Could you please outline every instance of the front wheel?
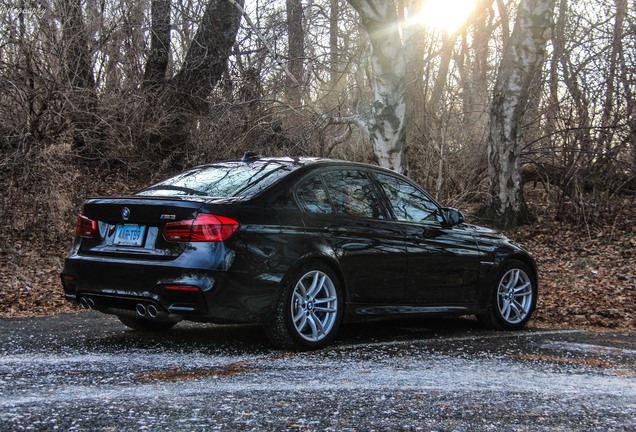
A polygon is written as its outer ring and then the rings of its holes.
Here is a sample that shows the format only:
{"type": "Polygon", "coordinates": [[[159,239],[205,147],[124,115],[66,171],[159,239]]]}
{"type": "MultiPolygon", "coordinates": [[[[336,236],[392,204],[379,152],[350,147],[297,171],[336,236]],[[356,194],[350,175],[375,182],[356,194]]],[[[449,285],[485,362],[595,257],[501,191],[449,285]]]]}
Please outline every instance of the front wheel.
{"type": "Polygon", "coordinates": [[[536,306],[537,296],[537,288],[536,283],[528,266],[518,260],[511,260],[502,270],[494,288],[486,313],[478,316],[479,321],[492,328],[507,330],[516,330],[522,328],[529,321],[536,306]]]}
{"type": "Polygon", "coordinates": [[[313,263],[297,270],[287,281],[283,288],[271,321],[265,328],[268,336],[275,345],[281,348],[317,349],[324,346],[333,340],[340,325],[343,310],[339,283],[339,279],[331,269],[319,263],[313,263]]]}

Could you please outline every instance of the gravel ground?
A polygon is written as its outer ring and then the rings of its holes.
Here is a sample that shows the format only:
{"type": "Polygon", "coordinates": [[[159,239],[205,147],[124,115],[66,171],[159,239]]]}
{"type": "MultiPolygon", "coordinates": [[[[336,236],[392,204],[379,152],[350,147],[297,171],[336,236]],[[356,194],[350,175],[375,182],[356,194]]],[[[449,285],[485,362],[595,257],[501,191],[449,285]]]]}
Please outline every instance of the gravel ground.
{"type": "Polygon", "coordinates": [[[630,332],[591,332],[579,330],[530,329],[516,333],[501,333],[482,330],[471,320],[418,320],[360,324],[345,327],[334,345],[318,352],[285,352],[271,349],[259,327],[181,324],[166,334],[145,334],[127,330],[116,319],[92,312],[43,318],[0,319],[0,430],[136,431],[295,430],[550,431],[636,431],[636,335],[630,332]]]}

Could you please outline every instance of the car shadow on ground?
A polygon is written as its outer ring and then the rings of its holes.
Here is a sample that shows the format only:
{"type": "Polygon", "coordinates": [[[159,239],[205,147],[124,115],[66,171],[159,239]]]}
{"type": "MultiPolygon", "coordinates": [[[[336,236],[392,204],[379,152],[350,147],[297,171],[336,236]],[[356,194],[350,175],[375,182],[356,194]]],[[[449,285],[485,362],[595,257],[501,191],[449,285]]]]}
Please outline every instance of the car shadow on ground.
{"type": "MultiPolygon", "coordinates": [[[[106,332],[101,333],[95,342],[104,346],[140,349],[154,349],[160,346],[165,350],[177,352],[187,351],[205,353],[220,352],[235,354],[255,354],[270,353],[278,350],[272,346],[261,327],[252,325],[223,325],[182,322],[169,331],[161,332],[142,332],[128,329],[115,321],[106,332]]],[[[413,318],[351,323],[343,325],[332,346],[366,345],[387,342],[406,342],[441,337],[464,336],[486,332],[474,319],[463,318],[413,318]]]]}

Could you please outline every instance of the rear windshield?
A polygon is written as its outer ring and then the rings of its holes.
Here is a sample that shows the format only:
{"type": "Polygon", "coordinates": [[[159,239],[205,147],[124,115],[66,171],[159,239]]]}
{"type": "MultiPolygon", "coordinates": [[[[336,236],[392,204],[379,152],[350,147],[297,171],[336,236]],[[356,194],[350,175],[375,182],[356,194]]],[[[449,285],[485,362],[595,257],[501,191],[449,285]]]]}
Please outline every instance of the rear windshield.
{"type": "Polygon", "coordinates": [[[154,196],[199,196],[219,198],[242,197],[249,198],[272,184],[292,171],[299,167],[299,165],[269,160],[249,163],[241,162],[226,162],[195,168],[181,173],[148,187],[137,193],[137,195],[154,196]]]}

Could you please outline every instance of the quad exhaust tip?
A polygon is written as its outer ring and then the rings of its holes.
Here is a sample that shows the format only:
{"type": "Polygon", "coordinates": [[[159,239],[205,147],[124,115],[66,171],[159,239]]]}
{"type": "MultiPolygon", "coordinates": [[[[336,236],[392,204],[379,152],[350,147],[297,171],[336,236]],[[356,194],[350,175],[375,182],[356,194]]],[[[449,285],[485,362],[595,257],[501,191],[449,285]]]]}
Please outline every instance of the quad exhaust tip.
{"type": "Polygon", "coordinates": [[[148,305],[146,309],[149,316],[153,318],[156,318],[158,314],[158,310],[157,309],[154,305],[150,304],[151,305],[148,305]]]}
{"type": "Polygon", "coordinates": [[[144,304],[140,303],[139,302],[136,306],[136,312],[138,316],[145,317],[147,313],[147,310],[144,304]]]}
{"type": "Polygon", "coordinates": [[[81,297],[79,301],[79,305],[84,309],[96,310],[95,309],[95,303],[93,299],[89,297],[81,297]]]}
{"type": "Polygon", "coordinates": [[[155,305],[151,304],[146,305],[142,303],[138,303],[136,306],[136,312],[138,316],[142,317],[157,318],[159,311],[155,305]]]}

